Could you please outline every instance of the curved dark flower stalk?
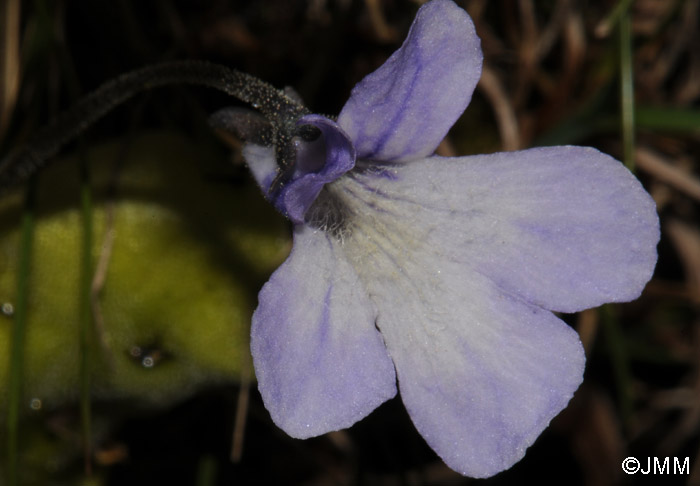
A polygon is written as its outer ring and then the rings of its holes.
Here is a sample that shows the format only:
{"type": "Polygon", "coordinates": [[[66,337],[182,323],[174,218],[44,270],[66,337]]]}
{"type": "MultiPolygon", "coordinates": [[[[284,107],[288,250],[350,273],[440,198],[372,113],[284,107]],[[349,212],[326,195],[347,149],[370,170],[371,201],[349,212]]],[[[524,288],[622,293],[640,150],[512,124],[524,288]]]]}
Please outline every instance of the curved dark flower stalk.
{"type": "MultiPolygon", "coordinates": [[[[300,131],[296,125],[297,120],[310,112],[302,105],[271,85],[248,74],[216,64],[202,61],[176,61],[154,65],[126,73],[104,84],[80,100],[72,107],[58,116],[47,126],[40,130],[28,144],[16,150],[0,161],[0,193],[26,180],[44,166],[64,145],[112,110],[138,93],[161,86],[177,84],[188,84],[205,86],[222,91],[250,105],[261,113],[272,128],[266,133],[270,139],[264,141],[266,145],[275,147],[276,159],[281,170],[276,179],[276,189],[283,184],[287,173],[294,167],[295,155],[292,139],[295,135],[310,137],[304,130],[300,131]]],[[[246,132],[235,124],[247,123],[244,117],[230,122],[237,131],[246,132]]]]}

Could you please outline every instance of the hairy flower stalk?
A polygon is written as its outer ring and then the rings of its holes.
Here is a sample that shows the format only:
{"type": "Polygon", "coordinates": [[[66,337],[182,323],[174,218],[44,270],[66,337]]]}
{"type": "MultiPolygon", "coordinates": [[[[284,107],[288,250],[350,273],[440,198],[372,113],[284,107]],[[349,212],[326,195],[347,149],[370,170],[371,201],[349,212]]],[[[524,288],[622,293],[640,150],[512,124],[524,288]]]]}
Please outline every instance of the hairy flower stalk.
{"type": "MultiPolygon", "coordinates": [[[[248,74],[216,64],[200,61],[175,61],[151,66],[124,74],[100,87],[79,101],[67,111],[61,114],[46,127],[39,131],[27,145],[10,154],[0,162],[0,192],[24,181],[48,162],[64,145],[112,110],[138,93],[162,86],[177,84],[201,85],[219,90],[249,104],[260,112],[269,125],[264,132],[260,130],[257,140],[267,146],[274,146],[280,168],[279,185],[283,182],[285,171],[294,165],[295,152],[293,146],[293,137],[299,132],[295,122],[310,111],[280,90],[248,74]]],[[[230,122],[230,128],[245,131],[246,118],[242,117],[230,122]]],[[[303,133],[308,137],[308,130],[303,133]]]]}

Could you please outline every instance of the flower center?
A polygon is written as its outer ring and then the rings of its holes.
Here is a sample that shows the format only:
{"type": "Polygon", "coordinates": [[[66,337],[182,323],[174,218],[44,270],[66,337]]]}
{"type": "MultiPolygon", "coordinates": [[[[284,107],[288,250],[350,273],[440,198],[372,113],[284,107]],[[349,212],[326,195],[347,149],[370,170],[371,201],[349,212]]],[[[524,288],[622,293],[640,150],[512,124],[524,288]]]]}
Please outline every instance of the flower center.
{"type": "MultiPolygon", "coordinates": [[[[276,207],[295,224],[308,223],[307,213],[322,191],[325,185],[338,179],[354,167],[356,158],[355,148],[348,136],[334,121],[319,115],[308,115],[299,119],[297,126],[309,125],[321,130],[321,137],[314,141],[295,140],[296,162],[291,178],[270,197],[276,207]]],[[[314,212],[313,221],[326,220],[330,215],[322,214],[328,203],[318,205],[314,212]]]]}

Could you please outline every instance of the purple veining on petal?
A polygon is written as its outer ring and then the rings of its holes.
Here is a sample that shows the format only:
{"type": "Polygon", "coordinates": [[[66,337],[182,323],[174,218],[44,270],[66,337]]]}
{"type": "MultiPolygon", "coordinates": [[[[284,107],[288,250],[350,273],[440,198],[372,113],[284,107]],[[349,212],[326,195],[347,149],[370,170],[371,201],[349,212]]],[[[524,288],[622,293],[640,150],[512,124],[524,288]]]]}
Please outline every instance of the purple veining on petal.
{"type": "Polygon", "coordinates": [[[331,315],[330,317],[331,302],[331,298],[333,294],[333,284],[330,283],[323,300],[323,308],[318,326],[318,342],[320,346],[326,345],[327,347],[329,341],[330,323],[331,315]]]}
{"type": "Polygon", "coordinates": [[[381,161],[358,159],[352,173],[364,174],[391,180],[396,180],[398,177],[397,169],[404,164],[401,162],[381,161]]]}
{"type": "Polygon", "coordinates": [[[377,323],[396,367],[402,398],[418,430],[449,466],[465,475],[485,478],[513,465],[550,421],[566,404],[581,381],[584,361],[583,351],[575,332],[548,312],[535,306],[512,294],[503,294],[488,278],[473,271],[469,262],[455,263],[450,252],[435,241],[422,240],[422,231],[454,224],[451,220],[416,220],[408,209],[402,219],[376,214],[377,225],[359,225],[345,246],[377,309],[377,323]]]}
{"type": "MultiPolygon", "coordinates": [[[[388,121],[387,128],[384,132],[378,136],[374,143],[373,153],[381,153],[382,151],[391,140],[395,133],[400,130],[406,116],[411,115],[408,102],[396,107],[397,111],[392,115],[388,121]]],[[[413,97],[415,92],[418,78],[417,73],[421,71],[422,65],[420,52],[421,50],[420,45],[416,43],[411,57],[416,61],[412,63],[406,62],[407,72],[403,74],[411,79],[410,84],[405,88],[406,98],[409,99],[413,97]]],[[[407,154],[403,154],[393,155],[390,160],[399,159],[407,154]]]]}
{"type": "Polygon", "coordinates": [[[355,148],[346,133],[333,121],[320,115],[308,115],[301,118],[296,124],[301,125],[311,125],[322,131],[322,142],[326,145],[322,151],[300,148],[297,152],[297,158],[295,170],[290,181],[285,184],[271,199],[276,208],[296,224],[302,224],[307,211],[320,192],[324,185],[335,180],[354,167],[355,163],[355,148]]]}
{"type": "Polygon", "coordinates": [[[551,310],[572,312],[609,302],[629,301],[637,297],[652,274],[657,259],[656,246],[659,239],[659,226],[654,202],[635,178],[620,162],[594,149],[568,146],[543,148],[459,158],[436,157],[405,163],[399,168],[396,182],[353,172],[344,185],[357,185],[366,191],[365,199],[392,210],[397,219],[409,218],[412,238],[425,241],[460,263],[469,263],[474,270],[487,276],[507,293],[518,295],[532,303],[551,310]]]}

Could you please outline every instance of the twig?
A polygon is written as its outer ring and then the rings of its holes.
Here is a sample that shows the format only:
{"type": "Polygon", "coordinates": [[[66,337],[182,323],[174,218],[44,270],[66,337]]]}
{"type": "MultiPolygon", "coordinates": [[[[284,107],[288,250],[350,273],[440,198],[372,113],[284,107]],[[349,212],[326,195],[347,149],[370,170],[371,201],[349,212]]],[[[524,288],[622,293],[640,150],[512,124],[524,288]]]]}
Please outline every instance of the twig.
{"type": "Polygon", "coordinates": [[[245,430],[248,408],[251,382],[250,357],[246,354],[242,359],[242,366],[240,375],[241,380],[238,397],[232,439],[232,446],[230,459],[234,463],[240,463],[243,450],[243,442],[245,434],[245,430]]]}
{"type": "Polygon", "coordinates": [[[520,139],[517,120],[514,109],[498,77],[492,69],[485,65],[478,86],[492,105],[498,126],[503,148],[505,150],[516,150],[520,148],[520,139]]]}
{"type": "Polygon", "coordinates": [[[2,22],[0,30],[0,72],[0,140],[7,129],[17,98],[20,82],[20,49],[19,45],[20,5],[20,0],[7,0],[0,3],[0,18],[2,22]]]}
{"type": "Polygon", "coordinates": [[[635,156],[638,167],[642,170],[653,176],[660,181],[693,198],[700,201],[700,180],[692,174],[683,170],[672,164],[665,158],[659,154],[647,148],[640,147],[635,150],[635,156]]]}

